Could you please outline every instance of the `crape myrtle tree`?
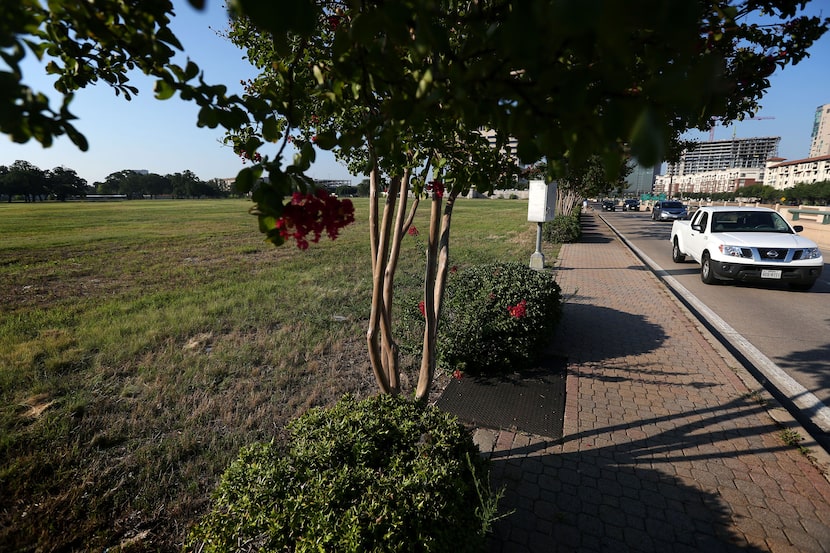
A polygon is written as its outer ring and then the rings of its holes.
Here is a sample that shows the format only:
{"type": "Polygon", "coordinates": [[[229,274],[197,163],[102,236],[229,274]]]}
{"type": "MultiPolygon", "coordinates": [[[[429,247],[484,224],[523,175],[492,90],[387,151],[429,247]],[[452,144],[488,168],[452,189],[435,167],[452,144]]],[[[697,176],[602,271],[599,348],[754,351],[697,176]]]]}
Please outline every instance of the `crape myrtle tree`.
{"type": "MultiPolygon", "coordinates": [[[[406,117],[406,106],[398,105],[402,89],[414,99],[429,88],[423,81],[411,77],[430,68],[403,48],[393,48],[385,56],[386,75],[373,77],[360,60],[372,57],[371,46],[362,45],[336,33],[352,25],[347,6],[340,1],[324,4],[318,32],[306,38],[289,35],[285,52],[275,50],[272,36],[254,25],[249,17],[239,17],[232,23],[229,39],[246,50],[247,57],[261,72],[258,78],[246,84],[246,94],[264,101],[288,103],[296,113],[294,122],[282,118],[276,125],[280,132],[269,132],[264,125],[244,128],[228,136],[237,151],[267,167],[271,159],[259,149],[269,139],[280,143],[277,160],[290,140],[301,154],[312,157],[314,144],[329,148],[354,172],[369,175],[371,264],[373,276],[372,302],[367,334],[369,357],[377,384],[382,393],[400,393],[398,349],[393,330],[394,279],[404,237],[419,230],[411,225],[422,198],[429,200],[430,221],[427,236],[423,308],[425,323],[421,366],[415,394],[420,400],[427,395],[435,370],[435,350],[439,315],[447,279],[452,214],[457,197],[472,186],[486,190],[516,171],[506,148],[493,148],[479,130],[467,128],[462,121],[441,116],[439,105],[417,119],[406,117]],[[360,78],[361,84],[347,94],[335,95],[331,89],[347,78],[360,78]],[[356,60],[342,67],[333,62],[347,53],[356,60]],[[281,73],[280,67],[292,67],[289,73],[281,73]],[[349,76],[334,73],[347,69],[349,76]],[[386,196],[380,209],[381,192],[386,196]]],[[[306,229],[278,202],[272,206],[267,199],[268,188],[261,185],[253,192],[261,224],[271,240],[279,244],[286,238],[294,238],[301,247],[306,247],[306,229]]],[[[296,192],[292,201],[309,201],[296,192]]]]}
{"type": "MultiPolygon", "coordinates": [[[[425,398],[434,370],[434,342],[443,291],[452,207],[459,191],[473,184],[481,191],[490,191],[504,173],[474,149],[477,128],[495,129],[500,139],[516,136],[520,161],[548,160],[548,178],[557,178],[564,186],[563,202],[623,176],[624,154],[628,148],[645,162],[660,160],[680,133],[692,126],[705,127],[715,111],[735,118],[751,112],[769,82],[764,80],[788,54],[784,48],[770,52],[772,33],[749,26],[739,33],[735,21],[750,14],[749,7],[712,6],[711,14],[692,3],[669,9],[654,2],[639,2],[636,7],[604,4],[599,16],[563,3],[517,2],[370,3],[319,1],[295,6],[293,27],[277,21],[279,14],[247,10],[247,17],[237,19],[229,36],[262,71],[260,78],[248,85],[248,97],[264,103],[260,116],[236,135],[236,149],[259,165],[251,170],[251,188],[261,166],[270,178],[253,193],[262,231],[276,243],[305,232],[284,209],[282,200],[303,181],[291,169],[305,170],[314,158],[314,145],[335,151],[370,176],[370,218],[373,278],[372,308],[367,336],[373,371],[381,391],[398,393],[397,353],[391,329],[393,281],[399,246],[423,190],[432,203],[424,298],[426,324],[422,362],[415,398],[425,398]],[[300,154],[283,174],[281,155],[288,138],[295,138],[300,154]],[[383,213],[377,207],[382,171],[389,178],[383,213]],[[267,142],[282,143],[273,159],[259,150],[267,142]],[[416,195],[408,218],[404,213],[411,185],[416,195]],[[430,181],[427,175],[434,160],[443,164],[430,181]],[[450,151],[459,146],[465,152],[454,165],[450,151]],[[441,200],[449,184],[446,208],[441,216],[441,200]],[[458,172],[478,165],[476,176],[458,172]],[[756,52],[742,44],[761,41],[756,52]],[[674,32],[688,23],[687,34],[674,32]]],[[[293,201],[306,202],[295,190],[293,201]]]]}
{"type": "MultiPolygon", "coordinates": [[[[381,181],[388,186],[383,213],[371,213],[374,288],[369,340],[375,375],[382,391],[395,391],[394,346],[383,327],[391,323],[391,281],[384,278],[395,263],[396,235],[408,228],[405,190],[430,199],[431,207],[447,219],[454,198],[470,184],[486,193],[504,173],[500,162],[482,149],[474,131],[482,127],[517,140],[517,156],[523,164],[546,160],[548,180],[563,178],[596,157],[612,182],[616,180],[626,152],[648,167],[662,160],[684,130],[709,128],[712,118],[727,122],[755,114],[776,70],[803,60],[813,42],[827,30],[829,19],[800,15],[807,0],[595,0],[591,2],[506,0],[300,1],[238,0],[231,5],[237,18],[233,40],[254,52],[263,74],[245,94],[228,96],[226,87],[205,82],[195,60],[178,65],[172,56],[181,46],[168,25],[174,11],[170,0],[141,1],[99,0],[81,3],[24,0],[7,5],[0,27],[0,52],[7,69],[0,68],[0,130],[20,143],[34,138],[46,146],[63,133],[84,150],[87,145],[69,110],[74,91],[101,80],[128,99],[138,91],[129,83],[128,71],[136,69],[157,77],[156,96],[163,100],[177,95],[200,106],[197,125],[229,129],[237,150],[253,162],[238,174],[237,187],[252,191],[260,229],[275,245],[292,238],[300,244],[325,232],[332,236],[352,219],[350,205],[312,193],[312,181],[305,176],[318,148],[334,151],[354,163],[361,159],[376,201],[381,181]],[[25,86],[19,63],[27,53],[42,58],[64,96],[60,108],[52,108],[44,95],[25,86]],[[295,157],[288,161],[284,156],[288,137],[297,137],[295,157]]],[[[443,238],[435,216],[429,232],[432,255],[426,281],[440,282],[439,243],[443,238]]],[[[427,290],[427,334],[434,332],[440,303],[427,290]]],[[[416,396],[425,395],[420,381],[416,396]]],[[[197,8],[204,0],[189,0],[197,8]]]]}

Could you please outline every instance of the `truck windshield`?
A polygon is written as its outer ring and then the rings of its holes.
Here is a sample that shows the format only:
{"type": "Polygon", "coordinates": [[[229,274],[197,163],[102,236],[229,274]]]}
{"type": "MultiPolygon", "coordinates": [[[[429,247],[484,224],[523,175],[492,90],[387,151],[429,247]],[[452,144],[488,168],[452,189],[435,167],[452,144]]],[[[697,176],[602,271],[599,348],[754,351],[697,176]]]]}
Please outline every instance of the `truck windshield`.
{"type": "Polygon", "coordinates": [[[755,212],[749,211],[737,211],[735,212],[718,212],[713,214],[712,232],[764,232],[791,233],[792,231],[788,224],[778,213],[774,212],[759,211],[755,212]]]}

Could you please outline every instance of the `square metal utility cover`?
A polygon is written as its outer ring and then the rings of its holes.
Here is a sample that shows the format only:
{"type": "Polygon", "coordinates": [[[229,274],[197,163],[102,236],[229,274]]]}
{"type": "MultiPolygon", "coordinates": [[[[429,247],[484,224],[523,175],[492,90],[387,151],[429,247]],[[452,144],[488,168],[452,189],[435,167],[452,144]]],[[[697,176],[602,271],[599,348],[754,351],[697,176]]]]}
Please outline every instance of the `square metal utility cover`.
{"type": "Polygon", "coordinates": [[[555,439],[562,439],[564,418],[566,371],[566,359],[555,357],[545,357],[537,368],[498,376],[473,376],[465,375],[460,379],[452,379],[437,402],[438,407],[458,417],[462,422],[486,428],[515,430],[555,439]]]}

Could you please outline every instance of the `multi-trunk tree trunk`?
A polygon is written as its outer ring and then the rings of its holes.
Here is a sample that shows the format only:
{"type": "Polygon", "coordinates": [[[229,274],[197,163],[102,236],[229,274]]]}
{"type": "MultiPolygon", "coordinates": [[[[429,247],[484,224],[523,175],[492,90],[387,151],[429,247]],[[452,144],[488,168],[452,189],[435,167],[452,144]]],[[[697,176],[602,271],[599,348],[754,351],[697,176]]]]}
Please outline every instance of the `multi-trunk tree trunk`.
{"type": "MultiPolygon", "coordinates": [[[[401,243],[412,223],[420,201],[417,195],[410,205],[412,171],[408,169],[390,181],[381,211],[380,206],[380,172],[376,166],[370,175],[370,234],[373,282],[371,310],[367,333],[367,343],[371,367],[380,391],[384,393],[400,394],[400,372],[398,348],[393,327],[394,281],[400,255],[401,243]]],[[[425,325],[420,369],[415,394],[416,401],[427,399],[436,368],[436,344],[439,318],[448,272],[449,241],[452,212],[457,195],[457,191],[449,191],[445,199],[442,191],[433,189],[429,192],[430,212],[424,279],[424,309],[425,325]]]]}

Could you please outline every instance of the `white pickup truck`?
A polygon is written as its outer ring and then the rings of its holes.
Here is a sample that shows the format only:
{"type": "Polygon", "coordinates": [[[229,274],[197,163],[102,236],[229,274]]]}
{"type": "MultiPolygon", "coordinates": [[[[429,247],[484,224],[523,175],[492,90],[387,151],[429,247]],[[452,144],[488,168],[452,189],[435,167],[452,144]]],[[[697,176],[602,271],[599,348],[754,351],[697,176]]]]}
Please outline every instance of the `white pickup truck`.
{"type": "Polygon", "coordinates": [[[800,226],[792,226],[773,209],[757,207],[700,207],[689,220],[675,220],[671,230],[672,258],[675,263],[682,263],[688,255],[701,265],[701,280],[708,285],[728,280],[756,282],[780,281],[788,283],[794,289],[809,290],[822,273],[824,260],[815,242],[796,234],[804,229],[800,226]]]}

